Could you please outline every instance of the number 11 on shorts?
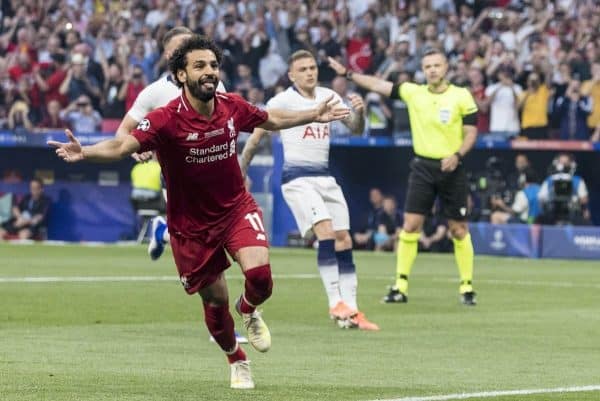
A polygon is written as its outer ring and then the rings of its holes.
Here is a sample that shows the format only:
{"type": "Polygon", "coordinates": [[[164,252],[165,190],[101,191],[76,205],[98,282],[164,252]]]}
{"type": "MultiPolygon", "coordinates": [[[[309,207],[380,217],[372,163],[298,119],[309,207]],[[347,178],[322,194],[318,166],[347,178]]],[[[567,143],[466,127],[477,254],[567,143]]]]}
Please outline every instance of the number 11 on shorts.
{"type": "Polygon", "coordinates": [[[257,212],[254,212],[246,214],[245,219],[248,220],[252,227],[257,233],[257,235],[256,239],[259,240],[266,240],[266,235],[263,223],[260,216],[257,212]]]}

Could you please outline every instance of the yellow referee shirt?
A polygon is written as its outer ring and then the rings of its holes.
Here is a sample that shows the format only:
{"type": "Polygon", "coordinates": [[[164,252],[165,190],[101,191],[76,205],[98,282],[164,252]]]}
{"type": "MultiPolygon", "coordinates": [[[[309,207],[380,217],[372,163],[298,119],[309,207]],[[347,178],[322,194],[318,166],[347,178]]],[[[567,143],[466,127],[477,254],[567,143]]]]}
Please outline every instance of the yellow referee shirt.
{"type": "Polygon", "coordinates": [[[412,83],[402,83],[399,88],[399,96],[407,104],[414,150],[416,155],[437,159],[448,157],[459,150],[463,141],[463,117],[477,112],[477,106],[470,92],[465,88],[461,88],[450,84],[448,88],[442,93],[432,93],[426,85],[420,85],[412,83]]]}

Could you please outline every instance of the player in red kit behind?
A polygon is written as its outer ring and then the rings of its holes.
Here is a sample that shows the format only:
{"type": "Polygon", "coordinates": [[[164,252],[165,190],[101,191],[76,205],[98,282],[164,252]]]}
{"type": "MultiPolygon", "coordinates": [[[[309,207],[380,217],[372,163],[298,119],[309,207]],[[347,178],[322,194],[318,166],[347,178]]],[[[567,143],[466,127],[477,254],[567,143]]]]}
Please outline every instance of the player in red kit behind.
{"type": "Polygon", "coordinates": [[[203,301],[205,320],[208,330],[225,353],[231,365],[231,387],[241,389],[255,388],[244,351],[235,340],[233,319],[229,311],[227,287],[223,271],[229,267],[226,251],[239,264],[245,277],[245,289],[236,303],[236,310],[241,316],[248,333],[249,341],[258,351],[265,352],[271,347],[270,331],[255,308],[271,296],[272,282],[268,250],[268,241],[263,227],[261,211],[245,188],[236,153],[237,139],[239,131],[251,132],[257,126],[271,131],[312,122],[325,122],[346,118],[348,110],[329,98],[311,109],[302,112],[271,109],[268,113],[253,106],[235,94],[216,93],[222,54],[214,42],[202,36],[194,35],[185,41],[175,52],[168,63],[178,85],[183,87],[182,95],[168,104],[149,113],[139,124],[132,134],[100,142],[91,146],[81,146],[78,140],[67,129],[68,144],[49,140],[48,144],[56,148],[57,155],[68,162],[87,160],[101,162],[116,161],[137,152],[155,150],[162,168],[169,197],[167,214],[170,226],[173,254],[183,286],[189,294],[199,293],[203,301]]]}

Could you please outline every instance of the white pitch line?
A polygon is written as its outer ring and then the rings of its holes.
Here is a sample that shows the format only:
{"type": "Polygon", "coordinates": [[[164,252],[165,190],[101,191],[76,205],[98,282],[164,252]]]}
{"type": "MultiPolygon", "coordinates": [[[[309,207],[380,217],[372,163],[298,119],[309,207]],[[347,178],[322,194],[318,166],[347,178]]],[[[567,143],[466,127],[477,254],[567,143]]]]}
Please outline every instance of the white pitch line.
{"type": "MultiPolygon", "coordinates": [[[[0,284],[5,283],[48,283],[71,282],[125,282],[142,281],[149,282],[172,281],[179,281],[179,279],[175,274],[170,276],[69,276],[15,277],[0,277],[0,284]]],[[[600,284],[589,283],[555,282],[507,280],[481,279],[476,282],[494,284],[518,286],[538,286],[560,288],[600,288],[600,284]]],[[[274,274],[273,278],[278,280],[283,279],[301,280],[308,279],[320,279],[319,274],[274,274]]],[[[391,280],[390,276],[367,276],[362,279],[385,280],[391,280]]],[[[455,279],[433,278],[432,281],[443,282],[455,282],[455,279]]],[[[227,276],[231,279],[243,279],[243,276],[236,274],[227,276]]]]}
{"type": "Polygon", "coordinates": [[[585,392],[591,392],[600,391],[600,385],[588,385],[590,386],[566,387],[542,389],[528,389],[520,390],[498,391],[494,391],[471,393],[453,394],[432,396],[400,398],[392,399],[383,399],[371,400],[374,401],[442,401],[463,400],[477,398],[488,398],[508,396],[519,395],[534,395],[539,394],[562,393],[585,392]]]}

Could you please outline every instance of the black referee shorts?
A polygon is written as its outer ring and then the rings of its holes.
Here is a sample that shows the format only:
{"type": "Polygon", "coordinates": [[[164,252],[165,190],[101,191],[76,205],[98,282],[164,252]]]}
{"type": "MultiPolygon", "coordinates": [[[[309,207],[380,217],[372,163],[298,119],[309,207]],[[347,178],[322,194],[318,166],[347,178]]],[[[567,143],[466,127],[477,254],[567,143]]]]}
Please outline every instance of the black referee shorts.
{"type": "Polygon", "coordinates": [[[455,220],[467,220],[467,204],[468,192],[466,172],[462,163],[452,172],[441,172],[441,160],[424,158],[417,155],[410,163],[410,171],[407,194],[405,202],[404,212],[425,215],[430,213],[437,196],[441,201],[441,211],[444,218],[455,220]]]}

